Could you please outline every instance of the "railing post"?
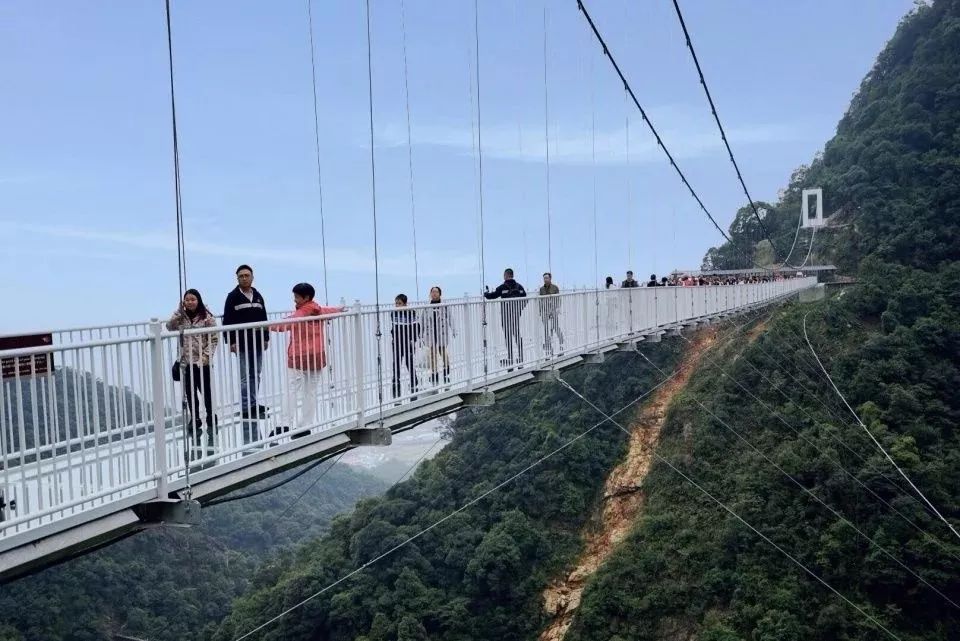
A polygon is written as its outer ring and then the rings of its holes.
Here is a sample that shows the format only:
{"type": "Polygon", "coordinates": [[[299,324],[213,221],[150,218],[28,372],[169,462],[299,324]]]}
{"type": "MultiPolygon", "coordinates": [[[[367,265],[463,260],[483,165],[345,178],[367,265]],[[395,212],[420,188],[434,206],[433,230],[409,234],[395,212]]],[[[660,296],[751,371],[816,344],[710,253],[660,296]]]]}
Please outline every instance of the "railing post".
{"type": "Polygon", "coordinates": [[[488,314],[489,312],[488,301],[485,296],[481,295],[481,321],[482,343],[483,373],[483,381],[485,386],[489,378],[489,356],[490,344],[488,314]]]}
{"type": "Polygon", "coordinates": [[[475,306],[471,305],[469,301],[469,294],[465,292],[464,297],[465,301],[464,306],[465,311],[464,318],[464,335],[467,383],[467,390],[472,392],[474,379],[473,334],[473,313],[475,306]]]}
{"type": "Polygon", "coordinates": [[[157,499],[163,500],[168,498],[168,470],[166,452],[165,410],[164,387],[164,371],[162,341],[162,325],[158,318],[152,318],[150,322],[151,340],[151,351],[150,374],[152,378],[152,401],[154,444],[155,451],[154,455],[155,475],[157,479],[157,499]]]}
{"type": "MultiPolygon", "coordinates": [[[[653,328],[655,329],[659,327],[659,321],[658,288],[654,286],[653,291],[653,328]]],[[[645,311],[644,318],[649,318],[645,311]]]]}
{"type": "Polygon", "coordinates": [[[589,310],[586,298],[587,294],[586,294],[581,298],[582,302],[582,316],[583,326],[585,334],[584,346],[585,348],[590,345],[590,339],[591,335],[589,325],[589,310]]]}
{"type": "Polygon", "coordinates": [[[364,377],[363,328],[361,302],[356,298],[354,305],[355,314],[354,317],[354,346],[355,356],[354,363],[355,371],[356,399],[358,423],[358,427],[364,427],[365,423],[365,400],[364,377]]]}

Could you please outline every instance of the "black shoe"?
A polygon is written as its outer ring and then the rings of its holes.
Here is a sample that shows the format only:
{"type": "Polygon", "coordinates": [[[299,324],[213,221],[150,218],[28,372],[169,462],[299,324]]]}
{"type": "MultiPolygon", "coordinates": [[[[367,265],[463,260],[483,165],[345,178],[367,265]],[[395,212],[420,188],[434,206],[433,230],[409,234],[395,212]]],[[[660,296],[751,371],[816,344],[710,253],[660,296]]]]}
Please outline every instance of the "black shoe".
{"type": "Polygon", "coordinates": [[[287,433],[291,430],[289,426],[280,426],[270,431],[267,438],[272,438],[281,434],[287,433]]]}

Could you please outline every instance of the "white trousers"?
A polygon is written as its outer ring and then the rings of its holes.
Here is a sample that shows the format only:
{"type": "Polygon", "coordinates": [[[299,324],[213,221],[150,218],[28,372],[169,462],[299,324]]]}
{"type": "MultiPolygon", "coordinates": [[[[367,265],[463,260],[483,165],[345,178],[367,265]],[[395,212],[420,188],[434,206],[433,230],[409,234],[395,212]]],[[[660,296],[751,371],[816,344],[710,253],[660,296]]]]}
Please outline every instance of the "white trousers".
{"type": "Polygon", "coordinates": [[[318,391],[322,378],[322,371],[303,370],[288,368],[288,382],[286,398],[284,407],[287,425],[291,427],[300,428],[314,425],[317,420],[317,411],[318,405],[317,401],[318,391]]]}

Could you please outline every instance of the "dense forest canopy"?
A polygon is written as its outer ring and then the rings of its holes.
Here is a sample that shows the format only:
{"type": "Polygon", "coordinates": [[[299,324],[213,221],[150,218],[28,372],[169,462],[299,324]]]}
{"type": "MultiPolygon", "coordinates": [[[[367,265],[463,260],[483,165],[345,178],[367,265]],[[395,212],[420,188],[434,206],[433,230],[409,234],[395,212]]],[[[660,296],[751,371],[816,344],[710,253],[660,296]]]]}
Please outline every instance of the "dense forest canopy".
{"type": "MultiPolygon", "coordinates": [[[[540,592],[547,581],[577,554],[581,531],[599,497],[606,473],[624,451],[625,434],[605,424],[518,479],[345,582],[262,632],[260,639],[352,641],[510,639],[532,638],[544,622],[540,592]]],[[[229,641],[376,557],[536,461],[601,419],[558,384],[540,384],[504,395],[494,406],[457,417],[450,444],[408,481],[392,488],[385,496],[362,502],[352,514],[336,520],[329,536],[292,557],[289,565],[242,599],[213,639],[229,641]]],[[[658,383],[662,377],[635,355],[614,355],[605,365],[570,372],[570,380],[609,412],[622,407],[658,383]]],[[[663,369],[672,370],[681,346],[665,343],[648,353],[663,369]]]]}
{"type": "MultiPolygon", "coordinates": [[[[777,311],[703,367],[668,415],[659,451],[855,604],[851,607],[664,466],[656,464],[644,484],[646,507],[628,539],[592,579],[567,639],[762,641],[877,639],[884,635],[863,612],[906,641],[960,638],[958,611],[949,601],[960,603],[960,548],[941,524],[910,494],[824,382],[802,338],[804,325],[853,405],[906,471],[949,516],[959,514],[960,449],[955,428],[960,412],[960,331],[957,226],[960,197],[960,2],[945,0],[917,7],[904,21],[862,85],[824,153],[794,172],[778,203],[761,203],[775,244],[766,243],[749,208],[739,211],[730,231],[735,244],[711,249],[704,262],[719,269],[784,258],[795,236],[802,188],[822,186],[830,227],[821,234],[813,255],[859,277],[860,285],[827,302],[777,311]],[[736,381],[756,391],[757,400],[747,399],[736,381]]],[[[563,476],[552,468],[511,489],[377,564],[264,632],[265,639],[534,639],[544,621],[538,593],[573,557],[584,512],[596,506],[598,479],[617,457],[608,442],[589,459],[563,460],[563,476]],[[556,496],[574,498],[572,511],[557,515],[543,509],[556,496]],[[536,502],[521,490],[536,484],[536,502]],[[597,475],[579,473],[587,462],[597,475]]],[[[330,537],[310,548],[272,584],[243,598],[215,638],[228,640],[391,546],[519,465],[515,453],[582,419],[583,407],[563,407],[563,391],[544,388],[539,394],[572,416],[566,419],[527,399],[511,417],[493,411],[461,424],[452,448],[412,480],[337,523],[330,537]]],[[[596,369],[585,375],[589,393],[609,403],[611,391],[589,379],[610,374],[596,369]]]]}
{"type": "Polygon", "coordinates": [[[233,599],[259,584],[253,580],[257,572],[261,582],[269,579],[270,568],[281,564],[291,549],[323,534],[336,514],[351,508],[358,499],[383,491],[381,483],[342,465],[335,467],[288,512],[288,508],[329,464],[322,464],[319,469],[266,494],[203,510],[202,525],[190,529],[162,528],[141,533],[96,552],[0,587],[0,641],[112,641],[115,632],[153,641],[177,641],[200,638],[203,629],[221,620],[229,611],[233,599]]]}
{"type": "MultiPolygon", "coordinates": [[[[794,238],[802,188],[822,187],[830,225],[817,239],[816,256],[858,277],[858,285],[821,304],[787,310],[772,317],[766,333],[737,358],[720,359],[723,368],[703,368],[688,394],[674,406],[660,444],[662,454],[685,461],[687,470],[854,603],[902,640],[960,639],[960,575],[960,548],[955,537],[915,498],[826,384],[803,338],[804,322],[814,345],[857,412],[911,478],[954,523],[960,519],[960,395],[960,78],[960,1],[938,0],[920,5],[906,17],[864,81],[822,155],[796,171],[778,203],[762,205],[781,260],[794,238]],[[693,396],[837,512],[826,509],[706,412],[693,396]],[[762,402],[746,402],[736,379],[755,391],[762,402]]],[[[628,541],[594,578],[569,636],[570,641],[694,638],[706,641],[773,641],[890,638],[860,614],[660,465],[647,477],[648,506],[628,541]]],[[[731,233],[740,246],[760,251],[757,233],[741,209],[731,233]]],[[[705,262],[719,268],[743,266],[736,248],[726,245],[709,250],[705,262]]]]}
{"type": "MultiPolygon", "coordinates": [[[[827,244],[814,250],[826,261],[834,262],[846,272],[856,272],[866,257],[921,269],[937,269],[956,260],[960,234],[960,84],[957,73],[960,68],[960,4],[955,0],[937,0],[929,4],[921,4],[905,18],[856,93],[833,138],[825,144],[823,153],[793,173],[777,204],[760,203],[768,212],[763,221],[775,242],[777,258],[783,261],[795,236],[802,188],[823,187],[824,209],[832,228],[820,238],[827,244]]],[[[754,247],[761,235],[744,207],[729,230],[742,247],[754,247]]],[[[729,243],[708,251],[706,261],[716,268],[743,267],[743,258],[729,243]]],[[[790,262],[803,260],[796,250],[790,262]]]]}

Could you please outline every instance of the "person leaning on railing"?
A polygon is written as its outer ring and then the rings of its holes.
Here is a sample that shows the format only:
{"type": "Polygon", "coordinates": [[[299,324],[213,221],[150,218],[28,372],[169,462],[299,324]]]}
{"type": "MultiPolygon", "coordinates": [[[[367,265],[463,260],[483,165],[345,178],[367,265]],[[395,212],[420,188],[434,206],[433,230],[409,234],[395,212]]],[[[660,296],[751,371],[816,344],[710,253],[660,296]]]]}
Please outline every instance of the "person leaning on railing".
{"type": "Polygon", "coordinates": [[[501,361],[501,366],[512,366],[517,363],[524,363],[524,351],[520,323],[523,310],[526,304],[526,292],[522,285],[514,279],[514,272],[510,267],[504,270],[504,282],[491,293],[487,287],[484,295],[487,300],[503,299],[501,303],[501,321],[507,349],[507,358],[501,361]]]}
{"type": "MultiPolygon", "coordinates": [[[[304,428],[315,424],[317,416],[317,395],[322,372],[327,363],[324,330],[325,320],[316,320],[286,323],[270,326],[272,331],[289,332],[290,336],[287,352],[288,384],[284,411],[287,423],[280,431],[286,431],[290,427],[304,428]],[[298,398],[301,402],[298,414],[298,398]]],[[[292,290],[296,310],[285,319],[293,319],[331,315],[345,311],[346,307],[326,307],[314,302],[315,288],[308,283],[298,283],[292,290]]]]}
{"type": "MultiPolygon", "coordinates": [[[[203,397],[207,431],[207,448],[212,449],[214,445],[214,437],[217,427],[217,418],[213,410],[213,398],[211,380],[211,361],[218,345],[219,335],[215,332],[180,336],[178,363],[174,365],[174,378],[180,380],[187,407],[191,414],[188,428],[195,446],[201,446],[201,422],[199,396],[203,397]]],[[[205,306],[197,289],[188,289],[177,309],[166,323],[167,330],[180,331],[194,329],[216,327],[216,319],[205,306]]]]}

